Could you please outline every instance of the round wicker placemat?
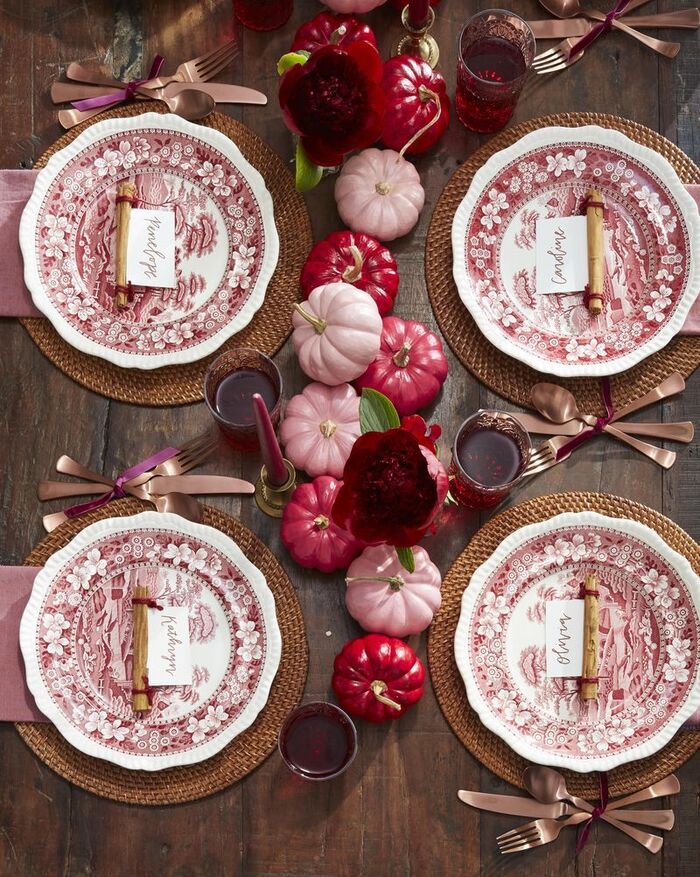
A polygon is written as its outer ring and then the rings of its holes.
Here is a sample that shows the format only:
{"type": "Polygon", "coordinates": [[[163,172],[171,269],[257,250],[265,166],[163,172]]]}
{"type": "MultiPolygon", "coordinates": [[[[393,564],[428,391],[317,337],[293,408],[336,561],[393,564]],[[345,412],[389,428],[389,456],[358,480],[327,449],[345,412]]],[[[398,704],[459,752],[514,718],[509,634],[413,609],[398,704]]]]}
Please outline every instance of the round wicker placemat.
{"type": "MultiPolygon", "coordinates": [[[[700,547],[677,525],[657,511],[623,498],[598,493],[564,493],[535,498],[506,510],[490,521],[475,535],[467,547],[451,566],[442,583],[442,606],[429,628],[428,655],[431,680],[444,716],[465,747],[490,770],[513,785],[523,788],[522,773],[528,762],[482,724],[468,701],[464,684],[454,660],[454,637],[460,613],[462,593],[476,570],[508,535],[523,526],[547,519],[563,512],[594,511],[613,517],[635,519],[657,531],[669,545],[689,559],[696,571],[700,574],[700,547]]],[[[611,795],[618,796],[634,792],[666,777],[692,756],[700,747],[700,730],[678,732],[668,745],[652,756],[618,767],[608,774],[611,795]]],[[[566,777],[567,787],[574,795],[595,799],[599,793],[596,775],[562,771],[566,777]]]]}
{"type": "MultiPolygon", "coordinates": [[[[305,259],[313,243],[310,221],[303,198],[295,189],[294,179],[280,157],[244,124],[215,111],[200,123],[223,132],[237,145],[245,157],[262,175],[273,199],[280,248],[277,267],[267,289],[263,305],[246,327],[226,341],[216,353],[192,363],[152,370],[124,369],[102,359],[82,353],[65,342],[46,318],[28,318],[21,321],[40,350],[61,370],[80,384],[110,398],[135,404],[158,406],[182,405],[203,399],[203,378],[208,365],[219,352],[235,346],[249,346],[271,355],[278,351],[292,330],[291,315],[294,302],[300,300],[299,277],[305,259]]],[[[162,103],[149,101],[120,107],[100,114],[95,121],[133,116],[146,112],[169,112],[162,103]]],[[[56,141],[36,162],[35,168],[42,168],[53,154],[64,147],[86,128],[95,122],[91,120],[73,128],[56,141]]]]}
{"type": "MultiPolygon", "coordinates": [[[[238,781],[262,762],[276,747],[278,734],[285,717],[297,706],[302,696],[308,669],[308,650],[302,613],[292,583],[272,554],[259,538],[241,523],[216,509],[204,506],[203,523],[213,526],[233,539],[245,554],[263,573],[274,596],[282,641],[281,662],[267,702],[254,724],[210,759],[193,765],[173,768],[155,772],[130,770],[84,754],[71,746],[51,723],[16,723],[18,732],[40,760],[66,780],[99,796],[125,803],[157,806],[187,802],[213,794],[238,781]]],[[[110,503],[104,508],[65,523],[41,541],[24,562],[28,565],[41,566],[57,550],[66,544],[84,527],[102,518],[135,514],[150,507],[138,500],[124,499],[110,503]]]]}
{"type": "MultiPolygon", "coordinates": [[[[479,380],[501,396],[526,407],[530,406],[530,387],[547,377],[503,353],[483,336],[459,296],[452,274],[451,228],[456,210],[466,193],[477,170],[495,153],[511,145],[526,134],[547,126],[576,127],[593,124],[617,130],[657,152],[668,160],[684,184],[700,183],[700,170],[680,149],[658,133],[634,122],[606,114],[592,113],[569,113],[550,115],[527,121],[505,130],[479,149],[458,168],[441,194],[432,216],[426,242],[425,269],[427,288],[436,319],[442,332],[456,356],[479,380]]],[[[623,405],[648,391],[672,373],[678,371],[687,378],[700,363],[700,337],[677,337],[664,348],[629,370],[611,378],[614,399],[617,405],[623,405]]],[[[552,381],[569,388],[575,394],[582,411],[603,413],[598,378],[563,379],[553,376],[552,381]]]]}

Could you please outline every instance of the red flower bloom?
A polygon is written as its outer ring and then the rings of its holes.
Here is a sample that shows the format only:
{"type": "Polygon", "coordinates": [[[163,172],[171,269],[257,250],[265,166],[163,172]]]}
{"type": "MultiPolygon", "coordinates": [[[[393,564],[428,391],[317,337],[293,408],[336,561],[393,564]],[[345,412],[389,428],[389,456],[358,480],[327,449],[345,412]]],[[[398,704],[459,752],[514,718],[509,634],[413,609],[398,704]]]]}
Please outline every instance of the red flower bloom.
{"type": "Polygon", "coordinates": [[[381,432],[368,432],[357,438],[345,466],[342,487],[336,496],[332,514],[334,522],[369,544],[387,543],[401,547],[411,547],[423,537],[443,503],[448,487],[447,474],[435,456],[417,440],[412,433],[401,427],[381,432]]]}
{"type": "Polygon", "coordinates": [[[314,52],[305,64],[297,64],[289,68],[282,77],[279,90],[279,100],[285,122],[292,132],[299,135],[304,150],[310,161],[322,167],[333,167],[341,164],[345,153],[368,146],[377,140],[382,131],[385,100],[380,84],[382,73],[382,62],[375,47],[364,41],[356,41],[344,47],[329,45],[314,52]]]}
{"type": "Polygon", "coordinates": [[[429,427],[422,416],[415,414],[402,418],[401,423],[401,428],[410,432],[422,446],[428,449],[433,454],[437,453],[436,443],[442,432],[442,430],[439,424],[433,424],[429,427]]]}

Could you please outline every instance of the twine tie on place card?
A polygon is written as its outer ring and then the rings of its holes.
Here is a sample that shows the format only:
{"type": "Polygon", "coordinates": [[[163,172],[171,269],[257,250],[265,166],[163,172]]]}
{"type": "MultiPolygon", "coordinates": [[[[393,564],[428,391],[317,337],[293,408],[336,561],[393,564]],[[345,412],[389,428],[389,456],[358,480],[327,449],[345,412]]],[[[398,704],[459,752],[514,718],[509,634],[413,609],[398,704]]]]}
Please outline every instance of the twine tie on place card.
{"type": "Polygon", "coordinates": [[[70,519],[101,507],[114,499],[122,498],[127,495],[126,486],[128,482],[180,453],[177,448],[167,447],[120,473],[115,479],[111,488],[106,491],[102,496],[88,502],[71,506],[64,511],[65,516],[70,519]]]}
{"type": "Polygon", "coordinates": [[[607,773],[603,772],[598,772],[600,804],[595,807],[590,815],[590,819],[584,824],[577,839],[575,850],[576,856],[583,849],[587,842],[592,827],[596,821],[600,820],[607,808],[609,801],[609,795],[607,773]]]}
{"type": "Polygon", "coordinates": [[[155,55],[147,77],[124,83],[124,88],[116,92],[112,90],[102,95],[73,102],[71,106],[81,111],[107,107],[127,101],[134,97],[139,87],[149,81],[158,77],[165,61],[162,55],[155,55]]]}
{"type": "Polygon", "coordinates": [[[624,13],[631,0],[618,0],[614,7],[608,12],[604,20],[599,22],[591,27],[590,31],[586,34],[571,47],[568,55],[568,59],[572,58],[585,49],[602,35],[612,29],[614,21],[624,13]]]}
{"type": "Polygon", "coordinates": [[[132,600],[132,605],[144,605],[150,608],[156,609],[160,611],[164,609],[163,605],[159,604],[154,598],[146,597],[133,597],[132,600]]]}
{"type": "Polygon", "coordinates": [[[604,431],[605,427],[615,418],[615,412],[612,401],[612,390],[609,378],[605,377],[601,379],[601,396],[606,412],[604,416],[597,418],[595,424],[588,429],[581,432],[558,449],[556,453],[556,457],[557,461],[563,458],[582,444],[604,431]]]}
{"type": "MultiPolygon", "coordinates": [[[[145,695],[147,699],[149,706],[152,706],[153,702],[153,692],[155,691],[155,687],[150,685],[148,676],[144,676],[144,688],[132,688],[132,695],[145,695]]],[[[134,602],[138,602],[135,599],[134,602]]]]}

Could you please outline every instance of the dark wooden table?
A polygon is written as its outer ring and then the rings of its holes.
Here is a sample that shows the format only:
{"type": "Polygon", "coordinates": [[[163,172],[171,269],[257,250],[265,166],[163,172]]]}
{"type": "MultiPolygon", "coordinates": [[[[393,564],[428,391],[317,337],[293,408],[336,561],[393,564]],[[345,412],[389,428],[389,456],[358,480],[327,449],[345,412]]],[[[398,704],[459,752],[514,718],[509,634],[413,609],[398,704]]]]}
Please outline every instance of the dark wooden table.
{"type": "MultiPolygon", "coordinates": [[[[515,824],[512,818],[478,814],[456,801],[458,787],[504,792],[513,791],[479,764],[452,735],[430,690],[417,709],[389,728],[360,725],[360,753],[352,769],[337,782],[304,785],[293,781],[275,754],[244,781],[209,799],[178,807],[154,809],[123,806],[99,799],[64,782],[32,756],[10,724],[0,726],[0,874],[45,877],[56,875],[311,875],[327,877],[439,877],[502,873],[536,875],[696,875],[700,856],[697,755],[679,771],[683,792],[672,802],[678,821],[656,858],[606,825],[595,829],[585,851],[575,860],[573,831],[546,848],[503,860],[496,851],[495,836],[515,824]]],[[[0,167],[28,167],[61,134],[49,96],[50,85],[70,60],[96,60],[129,79],[143,72],[157,51],[173,66],[231,36],[234,27],[230,0],[1,0],[0,17],[0,167]]],[[[44,359],[16,320],[0,323],[1,364],[0,405],[5,420],[0,442],[2,563],[19,563],[43,534],[34,483],[51,475],[52,462],[66,450],[95,469],[114,472],[173,440],[195,434],[209,423],[204,405],[151,410],[109,401],[76,385],[44,359]]],[[[592,46],[583,62],[562,76],[537,79],[517,109],[515,121],[566,110],[601,111],[631,118],[662,133],[699,160],[700,65],[697,32],[675,31],[660,35],[681,41],[684,49],[675,61],[664,60],[617,32],[592,46]]],[[[571,489],[600,490],[632,498],[660,510],[698,538],[698,444],[682,448],[677,465],[668,474],[620,444],[602,439],[581,449],[570,462],[532,481],[517,499],[571,489]]],[[[359,630],[344,610],[342,576],[321,577],[295,567],[279,544],[277,524],[261,515],[251,501],[212,500],[263,536],[289,571],[303,605],[311,656],[306,698],[328,697],[332,657],[359,630]]],[[[435,151],[416,162],[428,196],[416,231],[392,246],[399,259],[402,284],[396,313],[435,325],[423,278],[423,248],[432,208],[452,172],[481,142],[454,121],[435,151]]],[[[321,9],[313,0],[297,0],[293,19],[281,30],[264,35],[237,29],[241,52],[222,78],[261,89],[271,97],[267,107],[229,108],[287,159],[292,157],[291,139],[281,121],[276,98],[276,59],[287,50],[296,27],[321,9]]],[[[463,417],[480,405],[503,407],[503,401],[489,393],[452,356],[450,376],[434,414],[450,437],[463,417]]],[[[442,70],[453,94],[456,38],[464,19],[477,8],[459,0],[442,0],[435,32],[441,47],[442,70]]],[[[326,180],[307,199],[317,239],[340,226],[332,195],[333,180],[326,180]]],[[[432,540],[432,555],[444,572],[481,522],[471,518],[464,528],[432,540]]],[[[669,401],[658,414],[668,420],[699,419],[700,381],[696,375],[681,399],[669,401]]],[[[385,57],[399,31],[397,13],[386,7],[369,15],[385,57]]],[[[288,343],[277,359],[295,393],[303,380],[288,343]]],[[[256,459],[226,461],[230,474],[255,475],[256,459]]],[[[534,0],[513,4],[527,18],[547,17],[534,0]]],[[[670,11],[676,4],[663,0],[643,11],[670,11]]],[[[222,470],[214,461],[205,471],[222,470]]]]}

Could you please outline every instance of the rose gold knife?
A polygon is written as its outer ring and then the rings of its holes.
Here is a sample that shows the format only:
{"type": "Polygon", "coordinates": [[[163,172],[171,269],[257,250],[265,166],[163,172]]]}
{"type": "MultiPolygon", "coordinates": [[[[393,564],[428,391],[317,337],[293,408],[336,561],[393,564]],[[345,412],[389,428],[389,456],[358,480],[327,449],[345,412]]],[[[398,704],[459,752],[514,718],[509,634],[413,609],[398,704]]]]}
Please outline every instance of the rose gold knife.
{"type": "MultiPolygon", "coordinates": [[[[644,16],[624,16],[617,20],[631,27],[640,28],[664,28],[697,29],[700,25],[700,10],[692,9],[677,10],[669,13],[644,16]]],[[[585,35],[590,29],[593,23],[587,19],[578,17],[564,20],[551,19],[527,21],[536,39],[558,39],[585,35]]]]}
{"type": "Polygon", "coordinates": [[[149,483],[149,489],[151,493],[160,495],[173,492],[178,492],[188,494],[222,494],[233,493],[252,494],[256,491],[254,485],[250,482],[233,477],[210,475],[183,475],[181,476],[155,476],[149,483]]]}
{"type": "MultiPolygon", "coordinates": [[[[664,440],[688,443],[694,438],[694,426],[691,421],[662,423],[646,422],[641,423],[616,421],[615,426],[619,431],[629,435],[639,435],[659,438],[664,440]]],[[[530,432],[549,435],[557,435],[576,436],[586,425],[576,419],[561,424],[557,424],[533,414],[517,412],[511,412],[511,416],[530,432]]]]}
{"type": "MultiPolygon", "coordinates": [[[[176,95],[184,90],[199,90],[208,94],[218,103],[236,103],[262,105],[267,104],[267,98],[265,94],[254,89],[238,85],[225,83],[198,83],[184,82],[182,83],[172,83],[165,87],[165,95],[169,97],[176,95]]],[[[85,99],[118,90],[107,86],[57,81],[52,84],[51,93],[52,102],[59,104],[85,99]]],[[[147,95],[149,89],[142,86],[138,89],[140,94],[147,95]]]]}

